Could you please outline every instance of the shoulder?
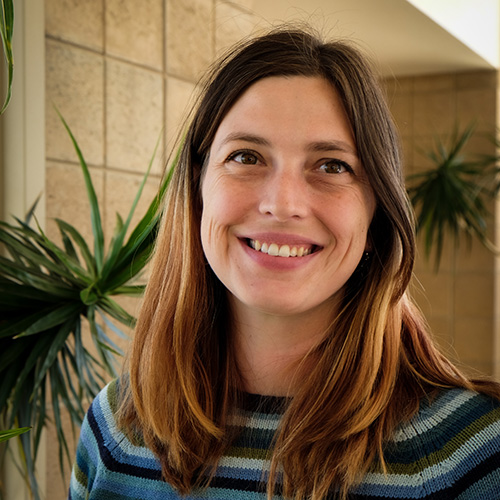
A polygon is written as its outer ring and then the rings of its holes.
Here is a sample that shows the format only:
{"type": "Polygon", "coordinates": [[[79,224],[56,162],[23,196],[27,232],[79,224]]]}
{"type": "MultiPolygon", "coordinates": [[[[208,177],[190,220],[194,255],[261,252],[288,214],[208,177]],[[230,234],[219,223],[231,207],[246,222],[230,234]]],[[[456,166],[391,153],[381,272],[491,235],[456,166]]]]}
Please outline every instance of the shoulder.
{"type": "Polygon", "coordinates": [[[120,383],[117,379],[106,386],[95,398],[88,411],[83,424],[70,486],[71,498],[76,500],[85,499],[95,500],[109,497],[113,491],[112,498],[121,499],[143,498],[149,500],[155,499],[160,492],[167,498],[178,498],[169,485],[161,480],[161,467],[153,452],[144,445],[140,436],[124,431],[118,423],[118,417],[121,399],[120,383]]]}
{"type": "Polygon", "coordinates": [[[424,399],[421,403],[419,411],[409,422],[402,425],[398,430],[395,437],[396,441],[412,440],[417,437],[421,439],[427,436],[435,441],[436,446],[446,443],[450,440],[464,439],[471,436],[498,437],[500,422],[500,401],[483,394],[459,388],[443,389],[434,399],[424,399]]]}
{"type": "Polygon", "coordinates": [[[360,485],[357,493],[366,496],[378,496],[388,498],[452,499],[471,500],[500,500],[498,488],[500,481],[500,401],[476,392],[455,388],[442,390],[436,397],[423,400],[417,413],[412,419],[401,424],[385,447],[384,456],[387,471],[378,466],[368,473],[360,485]]]}
{"type": "Polygon", "coordinates": [[[435,398],[423,400],[417,414],[408,422],[401,425],[387,447],[386,459],[389,470],[398,475],[405,474],[408,480],[423,496],[439,493],[444,498],[452,498],[498,500],[498,484],[500,484],[500,401],[483,394],[458,388],[442,390],[435,398]]]}
{"type": "Polygon", "coordinates": [[[114,441],[121,441],[120,431],[117,422],[117,414],[119,402],[119,384],[118,380],[114,380],[107,385],[100,391],[91,404],[87,412],[80,431],[79,450],[85,450],[86,454],[94,463],[98,462],[102,454],[103,449],[108,446],[114,441]]]}
{"type": "Polygon", "coordinates": [[[102,389],[98,394],[92,403],[86,415],[87,426],[92,432],[99,445],[102,454],[103,448],[117,454],[124,452],[128,453],[136,449],[143,449],[144,445],[142,437],[136,433],[130,432],[123,429],[119,422],[119,417],[120,407],[123,396],[123,380],[119,379],[115,379],[102,389]]]}
{"type": "Polygon", "coordinates": [[[97,395],[93,401],[87,413],[87,418],[93,418],[99,426],[114,427],[117,421],[118,409],[120,402],[120,383],[119,379],[115,379],[104,387],[97,395]]]}

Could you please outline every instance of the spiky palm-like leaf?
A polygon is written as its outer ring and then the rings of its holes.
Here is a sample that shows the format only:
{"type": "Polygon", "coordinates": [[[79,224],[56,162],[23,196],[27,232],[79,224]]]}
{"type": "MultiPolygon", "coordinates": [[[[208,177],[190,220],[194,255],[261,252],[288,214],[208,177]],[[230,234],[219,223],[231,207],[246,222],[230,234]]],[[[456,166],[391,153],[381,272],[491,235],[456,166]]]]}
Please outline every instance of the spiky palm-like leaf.
{"type": "Polygon", "coordinates": [[[423,234],[425,251],[427,258],[434,251],[436,268],[439,268],[445,236],[450,233],[458,244],[460,236],[464,235],[469,242],[474,236],[491,249],[493,247],[487,236],[487,219],[489,214],[488,203],[498,191],[498,177],[497,156],[483,156],[467,161],[462,151],[473,133],[473,126],[469,126],[461,133],[455,130],[448,144],[436,139],[435,149],[426,154],[436,166],[424,172],[409,177],[409,195],[417,215],[417,231],[423,234]]]}
{"type": "Polygon", "coordinates": [[[90,207],[94,244],[92,251],[76,228],[62,220],[56,220],[62,241],[61,245],[51,241],[39,226],[33,228],[30,224],[31,213],[25,221],[17,219],[15,225],[0,221],[0,246],[4,248],[0,260],[0,399],[0,408],[4,428],[32,427],[32,432],[20,436],[27,478],[35,498],[39,498],[34,466],[42,429],[47,424],[49,403],[60,447],[59,459],[62,469],[65,456],[69,459],[67,441],[62,422],[62,408],[67,410],[73,422],[80,423],[84,415],[84,402],[93,398],[104,384],[103,373],[115,375],[114,356],[120,351],[107,331],[117,335],[123,335],[115,323],[132,326],[135,319],[111,297],[119,295],[140,296],[144,287],[134,281],[143,269],[151,253],[159,218],[159,203],[168,182],[168,176],[163,182],[157,196],[127,239],[126,235],[134,212],[148,175],[151,162],[125,221],[118,216],[115,230],[106,252],[99,206],[88,168],[81,151],[67,124],[61,117],[74,146],[85,181],[90,207]],[[93,354],[83,339],[84,322],[88,325],[95,349],[93,354]]]}

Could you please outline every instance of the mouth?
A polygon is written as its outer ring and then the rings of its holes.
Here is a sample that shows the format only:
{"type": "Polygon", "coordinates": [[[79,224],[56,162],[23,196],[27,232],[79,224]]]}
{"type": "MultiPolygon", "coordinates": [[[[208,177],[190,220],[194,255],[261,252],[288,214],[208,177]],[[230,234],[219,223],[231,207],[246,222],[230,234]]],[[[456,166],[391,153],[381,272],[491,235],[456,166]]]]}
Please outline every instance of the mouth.
{"type": "Polygon", "coordinates": [[[255,250],[272,256],[288,258],[291,257],[304,257],[318,251],[319,247],[315,245],[299,245],[279,244],[272,242],[260,242],[262,241],[247,238],[246,242],[248,246],[255,250]]]}

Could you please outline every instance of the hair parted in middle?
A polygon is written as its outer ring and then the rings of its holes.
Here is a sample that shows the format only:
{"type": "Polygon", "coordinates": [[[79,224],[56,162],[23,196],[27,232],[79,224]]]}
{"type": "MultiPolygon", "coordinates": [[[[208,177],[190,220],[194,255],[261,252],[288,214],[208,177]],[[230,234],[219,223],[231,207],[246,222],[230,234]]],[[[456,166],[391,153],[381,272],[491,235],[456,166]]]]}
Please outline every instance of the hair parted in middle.
{"type": "Polygon", "coordinates": [[[161,227],[144,302],[135,332],[129,365],[130,376],[122,416],[123,427],[140,428],[146,443],[159,457],[165,479],[183,494],[204,483],[230,442],[227,432],[228,418],[242,387],[230,339],[231,326],[226,291],[205,260],[200,239],[201,197],[200,188],[212,141],[223,118],[246,89],[262,78],[300,76],[325,78],[339,94],[351,126],[358,154],[376,198],[377,208],[368,233],[372,256],[362,273],[355,273],[345,286],[344,304],[321,344],[309,355],[315,356],[314,368],[297,389],[283,417],[274,446],[268,494],[272,494],[278,467],[283,467],[283,495],[292,498],[323,498],[333,485],[337,485],[345,495],[377,457],[381,458],[383,444],[400,421],[415,412],[424,387],[468,382],[438,352],[428,337],[425,325],[405,294],[411,276],[415,251],[413,219],[403,182],[398,137],[378,81],[363,54],[345,42],[323,43],[319,37],[301,29],[281,28],[237,46],[214,66],[200,93],[168,190],[161,227]]]}

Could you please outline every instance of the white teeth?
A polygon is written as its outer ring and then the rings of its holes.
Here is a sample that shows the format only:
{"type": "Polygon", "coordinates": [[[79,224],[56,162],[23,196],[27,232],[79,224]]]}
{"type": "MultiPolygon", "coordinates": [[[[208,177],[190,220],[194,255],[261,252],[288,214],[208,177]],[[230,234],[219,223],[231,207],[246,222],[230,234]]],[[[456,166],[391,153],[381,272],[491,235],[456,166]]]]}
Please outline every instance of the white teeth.
{"type": "Polygon", "coordinates": [[[269,255],[276,256],[280,255],[279,254],[280,249],[278,245],[274,243],[273,243],[269,245],[268,254],[269,255]]]}
{"type": "Polygon", "coordinates": [[[288,245],[284,245],[279,248],[279,252],[278,255],[282,257],[289,257],[290,255],[290,248],[288,245]]]}
{"type": "Polygon", "coordinates": [[[265,242],[261,243],[260,241],[256,240],[249,240],[250,246],[257,251],[273,256],[278,256],[287,258],[290,257],[300,257],[309,255],[312,251],[312,248],[307,248],[294,246],[290,247],[290,246],[286,244],[281,246],[275,243],[269,244],[265,242]]]}

